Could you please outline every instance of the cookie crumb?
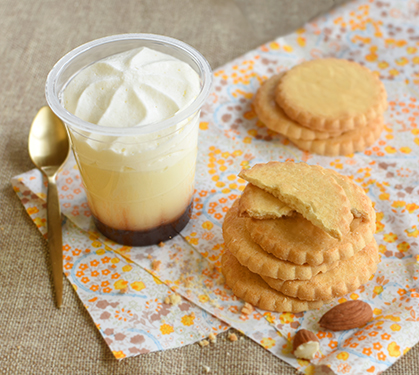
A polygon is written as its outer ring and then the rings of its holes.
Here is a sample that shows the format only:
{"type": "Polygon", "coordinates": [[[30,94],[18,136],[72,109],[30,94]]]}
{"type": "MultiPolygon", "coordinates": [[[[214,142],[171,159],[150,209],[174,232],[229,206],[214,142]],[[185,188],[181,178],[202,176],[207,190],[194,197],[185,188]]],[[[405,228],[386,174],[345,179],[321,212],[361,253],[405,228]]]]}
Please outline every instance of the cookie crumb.
{"type": "Polygon", "coordinates": [[[225,283],[225,277],[222,275],[221,275],[218,280],[217,283],[217,285],[224,285],[225,283]]]}
{"type": "Polygon", "coordinates": [[[211,299],[210,298],[209,303],[216,308],[220,308],[220,306],[217,300],[213,299],[211,299]]]}
{"type": "Polygon", "coordinates": [[[186,289],[187,288],[191,288],[193,284],[192,279],[191,281],[191,277],[188,277],[183,283],[186,289]]]}
{"type": "Polygon", "coordinates": [[[152,259],[152,258],[151,254],[148,254],[147,259],[152,259]]]}
{"type": "Polygon", "coordinates": [[[245,304],[241,311],[243,313],[241,314],[250,315],[252,312],[253,314],[254,308],[250,303],[246,302],[245,303],[245,304]]]}
{"type": "Polygon", "coordinates": [[[234,333],[229,333],[228,338],[229,340],[233,342],[238,340],[237,335],[234,333]]]}
{"type": "Polygon", "coordinates": [[[122,294],[124,294],[128,292],[128,287],[124,287],[126,288],[121,289],[120,292],[122,294]]]}
{"type": "Polygon", "coordinates": [[[158,245],[160,247],[164,247],[165,245],[165,243],[163,242],[159,242],[158,245]]]}
{"type": "Polygon", "coordinates": [[[215,344],[216,342],[216,335],[214,333],[210,333],[208,337],[208,338],[210,342],[215,344]]]}
{"type": "Polygon", "coordinates": [[[182,299],[180,295],[175,293],[173,294],[171,294],[164,299],[164,302],[165,304],[178,305],[182,299]]]}
{"type": "Polygon", "coordinates": [[[203,365],[204,369],[206,373],[209,373],[211,370],[209,366],[203,365]]]}
{"type": "Polygon", "coordinates": [[[159,270],[161,265],[161,261],[157,260],[153,260],[152,264],[151,265],[153,270],[157,271],[158,270],[159,270]]]}
{"type": "Polygon", "coordinates": [[[206,347],[205,346],[209,345],[209,341],[207,340],[203,340],[197,343],[202,347],[206,347]]]}

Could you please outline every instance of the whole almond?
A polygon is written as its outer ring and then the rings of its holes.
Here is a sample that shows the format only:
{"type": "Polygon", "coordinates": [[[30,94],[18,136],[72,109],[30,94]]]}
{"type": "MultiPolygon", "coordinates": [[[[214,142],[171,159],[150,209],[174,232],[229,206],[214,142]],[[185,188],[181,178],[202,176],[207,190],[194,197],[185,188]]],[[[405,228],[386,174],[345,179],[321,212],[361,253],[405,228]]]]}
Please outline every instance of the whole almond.
{"type": "Polygon", "coordinates": [[[318,323],[322,328],[333,331],[339,331],[362,327],[373,318],[373,312],[369,304],[360,300],[354,300],[345,302],[334,307],[324,314],[318,323]]]}
{"type": "Polygon", "coordinates": [[[298,358],[309,359],[307,360],[313,359],[315,355],[319,349],[319,341],[314,333],[305,329],[301,329],[295,334],[293,341],[293,351],[294,355],[298,358]]]}

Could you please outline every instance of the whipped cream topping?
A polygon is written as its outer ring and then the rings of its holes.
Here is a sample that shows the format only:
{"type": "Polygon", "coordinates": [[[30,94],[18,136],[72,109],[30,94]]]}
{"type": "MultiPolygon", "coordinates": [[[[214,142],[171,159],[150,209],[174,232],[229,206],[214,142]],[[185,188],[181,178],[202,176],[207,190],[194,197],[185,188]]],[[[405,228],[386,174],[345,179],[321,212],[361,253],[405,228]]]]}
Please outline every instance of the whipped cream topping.
{"type": "Polygon", "coordinates": [[[146,48],[139,48],[102,59],[85,68],[72,78],[65,88],[61,96],[62,103],[67,110],[85,121],[106,127],[120,128],[148,126],[144,133],[133,136],[112,136],[103,131],[91,132],[70,128],[70,135],[90,207],[94,216],[105,225],[115,229],[137,231],[149,230],[174,221],[186,210],[191,201],[193,192],[199,121],[199,110],[180,122],[165,128],[153,131],[153,124],[168,119],[191,104],[200,93],[201,89],[200,77],[188,64],[166,54],[146,48]]]}
{"type": "Polygon", "coordinates": [[[65,89],[62,97],[64,106],[67,110],[85,121],[107,127],[134,127],[154,123],[169,118],[193,102],[200,92],[200,80],[198,74],[186,63],[166,54],[148,48],[142,47],[111,56],[101,60],[87,67],[77,74],[69,83],[65,89]]]}

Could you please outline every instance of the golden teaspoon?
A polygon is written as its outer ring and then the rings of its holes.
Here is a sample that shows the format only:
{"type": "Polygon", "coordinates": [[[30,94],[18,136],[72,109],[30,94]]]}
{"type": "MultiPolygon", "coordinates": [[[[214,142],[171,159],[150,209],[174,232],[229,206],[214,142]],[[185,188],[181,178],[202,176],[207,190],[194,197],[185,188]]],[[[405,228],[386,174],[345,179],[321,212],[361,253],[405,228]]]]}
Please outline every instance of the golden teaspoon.
{"type": "Polygon", "coordinates": [[[47,177],[48,181],[47,208],[47,219],[48,243],[53,279],[56,295],[56,304],[59,309],[62,305],[63,283],[63,261],[62,238],[61,214],[56,181],[57,172],[65,162],[69,154],[70,146],[67,132],[65,126],[61,120],[53,113],[49,107],[44,106],[38,112],[33,121],[30,129],[28,146],[30,158],[38,169],[47,177]]]}

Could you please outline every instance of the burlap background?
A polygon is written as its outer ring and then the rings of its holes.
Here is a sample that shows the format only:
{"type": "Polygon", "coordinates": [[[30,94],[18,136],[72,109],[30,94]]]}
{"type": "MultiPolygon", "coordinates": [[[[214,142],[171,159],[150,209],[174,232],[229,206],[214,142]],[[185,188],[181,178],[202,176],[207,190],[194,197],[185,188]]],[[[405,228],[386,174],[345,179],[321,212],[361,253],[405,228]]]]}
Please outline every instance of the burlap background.
{"type": "MultiPolygon", "coordinates": [[[[308,20],[342,2],[338,0],[127,0],[120,1],[102,0],[0,0],[0,161],[0,372],[7,374],[192,374],[205,373],[203,365],[209,366],[213,374],[295,374],[295,370],[278,359],[247,338],[233,343],[226,340],[226,334],[220,335],[216,345],[204,348],[192,345],[179,349],[143,355],[120,362],[116,361],[68,282],[64,283],[64,308],[56,310],[53,302],[46,243],[26,213],[11,187],[11,177],[33,168],[27,152],[27,137],[32,118],[40,107],[45,105],[44,86],[46,75],[57,60],[68,51],[87,41],[108,35],[131,32],[143,32],[161,34],[181,39],[195,47],[205,55],[214,69],[262,43],[294,30],[308,20]]],[[[384,374],[419,374],[419,347],[417,346],[384,374]]]]}

